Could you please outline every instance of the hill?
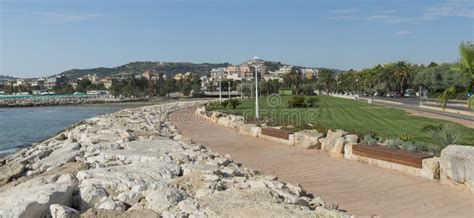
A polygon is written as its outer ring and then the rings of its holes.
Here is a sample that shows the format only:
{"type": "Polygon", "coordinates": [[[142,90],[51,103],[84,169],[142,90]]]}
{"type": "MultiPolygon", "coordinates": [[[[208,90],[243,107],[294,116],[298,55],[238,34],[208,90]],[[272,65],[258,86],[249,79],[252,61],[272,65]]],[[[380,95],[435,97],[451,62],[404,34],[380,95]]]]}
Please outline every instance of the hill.
{"type": "Polygon", "coordinates": [[[211,69],[221,67],[225,67],[229,65],[228,63],[203,63],[199,64],[184,62],[133,62],[121,66],[110,68],[101,67],[97,68],[85,69],[74,69],[62,72],[65,76],[72,79],[76,79],[84,76],[88,74],[96,74],[101,77],[108,76],[125,76],[137,74],[141,74],[147,71],[150,71],[158,73],[163,73],[168,76],[173,75],[177,73],[184,73],[189,71],[197,74],[202,75],[209,73],[211,69]]]}

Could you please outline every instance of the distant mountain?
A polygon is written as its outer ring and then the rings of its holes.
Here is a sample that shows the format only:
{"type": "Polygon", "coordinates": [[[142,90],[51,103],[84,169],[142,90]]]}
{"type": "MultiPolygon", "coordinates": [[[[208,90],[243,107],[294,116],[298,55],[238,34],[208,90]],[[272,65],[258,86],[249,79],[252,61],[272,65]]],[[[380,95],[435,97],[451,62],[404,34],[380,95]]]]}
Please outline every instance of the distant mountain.
{"type": "Polygon", "coordinates": [[[3,81],[14,80],[18,78],[10,76],[4,75],[0,75],[0,81],[3,81]]]}
{"type": "Polygon", "coordinates": [[[191,72],[203,75],[208,73],[214,68],[222,67],[226,67],[230,64],[226,63],[203,63],[199,64],[184,62],[133,62],[121,66],[110,68],[101,67],[97,68],[85,69],[74,69],[62,72],[65,76],[71,79],[76,79],[87,75],[88,74],[96,74],[100,77],[109,76],[125,76],[137,74],[142,74],[147,71],[150,71],[158,73],[163,73],[168,76],[173,75],[179,73],[191,72]]]}

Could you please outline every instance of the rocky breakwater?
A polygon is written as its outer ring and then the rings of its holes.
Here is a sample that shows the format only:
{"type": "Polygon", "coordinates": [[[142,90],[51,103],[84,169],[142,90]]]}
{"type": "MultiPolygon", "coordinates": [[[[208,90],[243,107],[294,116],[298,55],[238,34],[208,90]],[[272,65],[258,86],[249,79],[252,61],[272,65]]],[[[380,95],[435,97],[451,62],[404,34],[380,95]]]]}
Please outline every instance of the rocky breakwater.
{"type": "Polygon", "coordinates": [[[258,171],[242,168],[229,157],[220,155],[192,142],[178,132],[167,119],[169,113],[178,109],[202,104],[202,102],[180,102],[132,109],[126,109],[119,112],[86,120],[48,140],[4,158],[0,162],[0,217],[188,217],[347,217],[347,214],[338,210],[337,204],[327,203],[319,198],[306,193],[302,187],[278,181],[275,177],[261,175],[258,171]]]}
{"type": "Polygon", "coordinates": [[[112,96],[96,96],[93,95],[89,96],[58,96],[36,97],[21,98],[1,99],[0,97],[0,107],[25,107],[48,106],[66,105],[89,104],[112,103],[127,102],[148,101],[148,98],[116,98],[112,96]]]}

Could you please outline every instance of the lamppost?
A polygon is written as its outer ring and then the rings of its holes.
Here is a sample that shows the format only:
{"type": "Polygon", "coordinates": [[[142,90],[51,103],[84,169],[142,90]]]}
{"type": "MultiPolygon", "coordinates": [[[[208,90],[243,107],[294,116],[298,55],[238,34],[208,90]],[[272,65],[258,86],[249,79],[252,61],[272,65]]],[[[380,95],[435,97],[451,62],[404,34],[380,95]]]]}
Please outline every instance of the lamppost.
{"type": "Polygon", "coordinates": [[[243,99],[243,78],[241,78],[240,90],[241,92],[241,102],[243,99]]]}
{"type": "Polygon", "coordinates": [[[231,86],[230,88],[231,83],[232,82],[228,81],[228,97],[230,100],[231,96],[230,92],[231,90],[231,86]]]}
{"type": "MultiPolygon", "coordinates": [[[[258,95],[259,97],[258,90],[258,66],[259,65],[255,64],[255,94],[256,98],[255,105],[255,112],[256,118],[258,121],[259,117],[259,103],[258,95]]],[[[257,57],[252,58],[256,61],[257,61],[260,59],[257,57]]]]}
{"type": "Polygon", "coordinates": [[[221,81],[222,77],[221,79],[221,75],[219,72],[219,102],[222,102],[222,95],[221,90],[222,88],[221,81]]]}

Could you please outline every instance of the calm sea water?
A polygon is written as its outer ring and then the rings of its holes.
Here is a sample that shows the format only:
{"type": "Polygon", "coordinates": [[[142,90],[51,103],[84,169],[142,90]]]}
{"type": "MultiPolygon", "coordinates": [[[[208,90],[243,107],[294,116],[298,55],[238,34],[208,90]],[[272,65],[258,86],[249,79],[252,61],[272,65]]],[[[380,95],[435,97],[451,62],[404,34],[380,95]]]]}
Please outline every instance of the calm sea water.
{"type": "Polygon", "coordinates": [[[53,136],[62,130],[67,128],[82,120],[96,116],[111,113],[124,108],[120,106],[56,106],[54,107],[42,107],[20,108],[0,108],[0,156],[13,152],[22,147],[28,146],[33,143],[49,138],[53,136]]]}

